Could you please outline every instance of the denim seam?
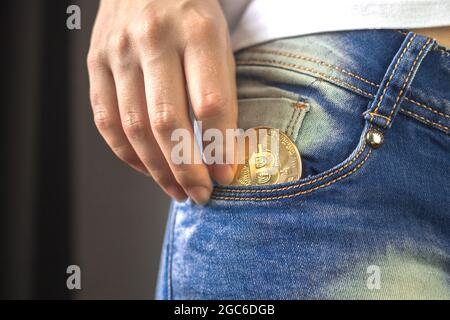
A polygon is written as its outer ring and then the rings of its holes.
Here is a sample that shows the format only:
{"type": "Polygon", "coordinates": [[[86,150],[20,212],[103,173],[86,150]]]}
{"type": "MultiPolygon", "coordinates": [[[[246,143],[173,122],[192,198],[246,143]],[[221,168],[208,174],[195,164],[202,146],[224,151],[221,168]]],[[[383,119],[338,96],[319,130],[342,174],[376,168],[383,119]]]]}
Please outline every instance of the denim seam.
{"type": "Polygon", "coordinates": [[[363,164],[367,161],[372,152],[370,147],[369,150],[365,158],[353,169],[345,174],[334,179],[324,184],[316,186],[316,187],[309,189],[297,192],[292,194],[269,197],[237,197],[227,196],[229,197],[221,196],[215,196],[211,198],[219,200],[227,200],[250,201],[258,201],[277,200],[295,197],[304,194],[310,193],[314,191],[331,185],[351,175],[361,168],[363,164]]]}
{"type": "Polygon", "coordinates": [[[294,132],[294,128],[295,124],[298,120],[300,117],[302,113],[302,109],[297,107],[295,103],[292,103],[291,106],[293,108],[293,112],[291,116],[290,120],[287,127],[286,128],[286,132],[287,134],[292,136],[294,132]]]}
{"type": "MultiPolygon", "coordinates": [[[[283,51],[272,50],[258,49],[252,49],[251,52],[257,52],[271,54],[288,57],[291,57],[313,62],[319,65],[324,65],[334,69],[342,73],[350,76],[362,81],[375,87],[379,88],[380,85],[376,83],[366,79],[363,77],[357,74],[322,60],[317,59],[312,57],[308,57],[283,51]]],[[[430,111],[444,117],[450,118],[450,115],[444,113],[434,109],[428,106],[421,102],[413,100],[412,98],[404,97],[409,101],[430,111]]],[[[370,95],[370,93],[365,92],[365,94],[370,95]]]]}
{"type": "Polygon", "coordinates": [[[318,59],[297,54],[290,53],[285,51],[272,50],[258,49],[253,49],[249,52],[257,52],[277,55],[286,57],[290,58],[294,58],[307,61],[326,66],[353,77],[359,80],[371,85],[375,87],[379,87],[379,85],[356,74],[352,72],[345,69],[324,61],[318,59]]]}
{"type": "Polygon", "coordinates": [[[298,121],[302,115],[302,110],[298,110],[300,111],[298,112],[295,119],[292,124],[291,129],[291,136],[295,135],[294,134],[295,125],[298,121]]]}
{"type": "Polygon", "coordinates": [[[355,91],[359,92],[365,96],[373,98],[374,95],[365,91],[364,91],[359,88],[341,80],[327,75],[314,69],[309,68],[305,68],[298,65],[276,60],[258,59],[253,58],[248,60],[241,60],[237,61],[237,65],[257,65],[258,63],[269,64],[277,65],[286,67],[290,70],[294,72],[297,70],[308,72],[312,73],[313,75],[317,75],[329,80],[333,82],[340,83],[344,87],[355,90],[355,91]],[[293,70],[288,68],[293,68],[293,70]]]}
{"type": "Polygon", "coordinates": [[[374,116],[380,117],[384,119],[388,122],[389,122],[392,120],[386,116],[379,114],[377,114],[373,112],[367,112],[367,114],[368,114],[372,117],[376,117],[374,116]]]}
{"type": "Polygon", "coordinates": [[[415,113],[410,111],[403,108],[400,108],[400,112],[404,113],[404,114],[408,115],[417,120],[441,130],[448,134],[450,130],[450,128],[440,124],[432,121],[415,113]]]}
{"type": "Polygon", "coordinates": [[[292,102],[292,107],[298,109],[303,110],[309,106],[309,104],[305,102],[296,101],[298,102],[292,102]]]}
{"type": "MultiPolygon", "coordinates": [[[[416,36],[415,33],[410,39],[407,44],[404,48],[401,54],[398,58],[396,62],[389,78],[385,85],[385,86],[376,107],[373,112],[374,114],[378,114],[378,110],[389,87],[395,73],[398,67],[400,62],[407,50],[416,36]]],[[[370,119],[371,123],[373,118],[370,119]]]]}
{"type": "Polygon", "coordinates": [[[421,102],[416,101],[408,97],[405,97],[405,100],[407,100],[412,103],[418,106],[428,110],[434,113],[443,117],[449,118],[450,120],[450,115],[439,111],[432,108],[425,104],[421,102]]]}
{"type": "Polygon", "coordinates": [[[295,116],[297,111],[299,111],[295,108],[292,108],[292,110],[293,110],[289,121],[286,127],[285,131],[288,135],[290,134],[289,131],[293,125],[294,117],[295,116]]]}
{"type": "Polygon", "coordinates": [[[315,183],[315,182],[323,180],[337,174],[351,165],[358,159],[365,149],[366,144],[364,143],[361,148],[355,156],[345,164],[331,172],[325,175],[309,181],[303,183],[282,187],[276,187],[276,188],[256,190],[252,189],[223,189],[219,187],[215,190],[218,192],[226,192],[247,193],[261,193],[259,192],[267,193],[277,191],[284,191],[292,189],[301,187],[315,183]]]}
{"type": "Polygon", "coordinates": [[[376,117],[383,118],[386,122],[386,124],[382,126],[384,127],[385,129],[388,124],[392,120],[386,116],[379,114],[375,112],[366,112],[363,114],[367,114],[366,113],[370,115],[370,117],[369,122],[373,124],[373,119],[376,117]]]}
{"type": "Polygon", "coordinates": [[[286,133],[292,137],[293,137],[294,133],[295,125],[298,121],[304,112],[305,108],[308,107],[308,103],[302,102],[294,102],[290,104],[292,105],[291,106],[294,110],[289,125],[286,129],[286,133]],[[294,117],[295,111],[297,111],[297,115],[296,115],[294,120],[294,117]],[[289,132],[290,129],[290,134],[289,132]]]}
{"type": "MultiPolygon", "coordinates": [[[[414,70],[416,70],[415,67],[418,61],[422,56],[424,52],[425,47],[427,47],[431,41],[430,37],[424,45],[423,45],[415,59],[407,76],[404,82],[393,106],[389,114],[388,118],[392,121],[392,116],[395,111],[398,104],[401,99],[405,89],[408,84],[412,74],[413,74],[414,70]]],[[[386,128],[389,122],[386,122],[385,126],[384,127],[386,128]]],[[[413,38],[412,36],[411,39],[413,38]]]]}
{"type": "MultiPolygon", "coordinates": [[[[431,48],[431,51],[435,51],[445,55],[448,56],[450,56],[450,54],[449,50],[444,47],[438,44],[440,43],[438,41],[436,45],[432,50],[431,48]]],[[[399,30],[395,30],[406,37],[408,34],[408,32],[403,31],[399,30]]]]}
{"type": "MultiPolygon", "coordinates": [[[[251,59],[247,60],[238,60],[237,64],[241,66],[250,65],[255,65],[258,63],[272,64],[275,68],[278,65],[283,66],[289,68],[287,70],[291,71],[296,72],[295,70],[310,72],[310,73],[321,76],[333,82],[339,83],[345,88],[349,88],[357,91],[361,93],[365,96],[373,98],[375,96],[371,93],[367,92],[348,83],[338,79],[326,75],[317,71],[318,70],[308,68],[306,69],[298,65],[294,64],[287,64],[287,63],[275,60],[251,59]],[[289,69],[291,68],[296,70],[289,69]]],[[[415,100],[409,97],[405,97],[405,101],[406,100],[414,104],[430,111],[434,113],[443,117],[450,118],[450,115],[439,111],[421,102],[415,100]]],[[[385,117],[380,114],[375,114],[380,117],[385,117]]]]}

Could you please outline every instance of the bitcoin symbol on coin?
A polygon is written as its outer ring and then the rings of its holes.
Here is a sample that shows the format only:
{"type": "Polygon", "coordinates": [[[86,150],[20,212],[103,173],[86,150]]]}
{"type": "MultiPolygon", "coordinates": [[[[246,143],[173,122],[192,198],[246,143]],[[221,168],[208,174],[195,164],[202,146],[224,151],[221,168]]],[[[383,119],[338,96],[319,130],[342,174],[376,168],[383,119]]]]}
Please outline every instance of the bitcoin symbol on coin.
{"type": "Polygon", "coordinates": [[[268,127],[256,127],[248,130],[255,130],[256,143],[256,147],[248,143],[245,144],[244,150],[238,150],[238,152],[245,152],[244,157],[244,163],[238,165],[237,172],[231,185],[244,186],[248,186],[269,185],[292,181],[300,179],[302,170],[301,163],[301,158],[296,146],[292,140],[284,133],[276,129],[268,127]]]}

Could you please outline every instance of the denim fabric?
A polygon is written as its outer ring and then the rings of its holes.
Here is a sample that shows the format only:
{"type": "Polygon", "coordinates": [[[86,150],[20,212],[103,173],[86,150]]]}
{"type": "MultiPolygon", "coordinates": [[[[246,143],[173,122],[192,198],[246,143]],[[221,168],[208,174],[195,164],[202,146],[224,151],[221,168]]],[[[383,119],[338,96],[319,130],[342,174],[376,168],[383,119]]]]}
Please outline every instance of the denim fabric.
{"type": "Polygon", "coordinates": [[[172,204],[163,248],[157,294],[159,299],[450,299],[450,53],[430,39],[415,34],[390,30],[329,33],[279,40],[247,49],[236,54],[240,117],[239,122],[242,126],[271,125],[288,133],[295,142],[302,156],[303,174],[299,181],[270,186],[246,187],[216,187],[210,202],[202,207],[190,201],[172,204]],[[366,131],[375,129],[384,134],[384,143],[377,149],[366,141],[366,131]]]}

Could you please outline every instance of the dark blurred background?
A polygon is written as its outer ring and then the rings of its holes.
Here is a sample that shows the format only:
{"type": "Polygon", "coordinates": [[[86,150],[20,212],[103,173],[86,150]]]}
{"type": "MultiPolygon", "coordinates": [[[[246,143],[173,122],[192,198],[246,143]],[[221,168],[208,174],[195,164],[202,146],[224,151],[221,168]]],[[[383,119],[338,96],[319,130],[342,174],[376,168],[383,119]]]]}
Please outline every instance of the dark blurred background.
{"type": "Polygon", "coordinates": [[[85,61],[98,1],[88,0],[8,0],[1,3],[2,51],[3,58],[2,79],[3,120],[1,125],[2,153],[2,186],[0,228],[0,297],[12,299],[153,299],[160,252],[169,200],[150,179],[139,175],[115,158],[101,138],[93,124],[88,93],[89,86],[85,61]],[[66,286],[66,267],[77,264],[81,269],[81,290],[68,290],[66,286]],[[81,30],[68,30],[66,26],[67,7],[74,4],[81,8],[81,30]]]}

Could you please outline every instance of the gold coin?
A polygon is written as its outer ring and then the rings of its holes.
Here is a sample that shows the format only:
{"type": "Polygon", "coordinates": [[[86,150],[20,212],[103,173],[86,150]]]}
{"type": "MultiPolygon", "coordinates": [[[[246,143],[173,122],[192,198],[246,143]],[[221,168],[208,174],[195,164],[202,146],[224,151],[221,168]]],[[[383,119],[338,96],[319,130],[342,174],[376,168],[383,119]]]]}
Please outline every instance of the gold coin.
{"type": "Polygon", "coordinates": [[[235,176],[231,185],[242,186],[248,186],[271,185],[292,181],[300,179],[302,170],[301,159],[298,149],[292,140],[284,133],[280,130],[268,127],[257,127],[249,129],[245,132],[245,136],[250,137],[252,133],[254,138],[252,143],[245,137],[245,143],[238,145],[238,149],[237,153],[241,152],[240,156],[243,161],[238,166],[235,176]]]}

